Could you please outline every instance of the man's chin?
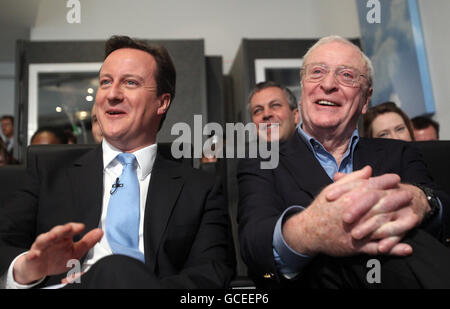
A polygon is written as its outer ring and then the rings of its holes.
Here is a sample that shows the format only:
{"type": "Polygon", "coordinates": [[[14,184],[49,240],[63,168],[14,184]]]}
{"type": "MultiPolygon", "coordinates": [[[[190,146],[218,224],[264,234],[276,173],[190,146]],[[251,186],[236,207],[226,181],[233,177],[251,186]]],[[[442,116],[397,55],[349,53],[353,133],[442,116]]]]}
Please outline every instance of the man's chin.
{"type": "Polygon", "coordinates": [[[278,141],[280,140],[280,136],[274,134],[273,136],[269,133],[268,135],[260,134],[259,137],[260,138],[265,141],[269,143],[272,142],[278,141]]]}
{"type": "Polygon", "coordinates": [[[127,132],[105,132],[104,131],[103,136],[108,142],[113,143],[120,143],[127,140],[126,133],[127,132]]]}

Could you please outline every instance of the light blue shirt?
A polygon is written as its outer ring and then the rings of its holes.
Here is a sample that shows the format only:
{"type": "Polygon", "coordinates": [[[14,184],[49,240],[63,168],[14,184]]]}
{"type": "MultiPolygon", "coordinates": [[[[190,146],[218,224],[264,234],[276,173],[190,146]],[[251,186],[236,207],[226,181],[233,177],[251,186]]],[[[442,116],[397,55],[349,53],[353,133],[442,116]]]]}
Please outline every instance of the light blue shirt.
{"type": "Polygon", "coordinates": [[[354,150],[359,140],[358,130],[357,132],[356,128],[351,137],[349,146],[343,156],[343,158],[339,166],[338,166],[334,156],[325,149],[322,144],[312,137],[307,134],[300,126],[297,127],[301,137],[312,152],[330,178],[330,179],[334,180],[334,175],[338,172],[349,174],[353,171],[353,156],[354,150]]]}

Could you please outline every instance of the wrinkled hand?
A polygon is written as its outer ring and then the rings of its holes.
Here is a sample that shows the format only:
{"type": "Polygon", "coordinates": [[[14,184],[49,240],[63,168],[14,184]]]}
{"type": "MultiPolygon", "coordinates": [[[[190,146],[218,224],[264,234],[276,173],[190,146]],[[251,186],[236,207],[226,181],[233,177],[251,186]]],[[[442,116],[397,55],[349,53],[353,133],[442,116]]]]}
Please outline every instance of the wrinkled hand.
{"type": "Polygon", "coordinates": [[[380,253],[389,253],[398,244],[408,231],[419,225],[430,207],[422,190],[412,185],[406,184],[398,184],[394,189],[388,190],[388,194],[394,192],[398,194],[409,194],[411,198],[408,204],[396,203],[382,206],[380,202],[364,215],[363,212],[355,212],[355,215],[349,220],[345,222],[349,223],[358,222],[352,231],[352,236],[356,239],[370,238],[372,240],[379,240],[378,249],[380,253]]]}
{"type": "MultiPolygon", "coordinates": [[[[345,256],[363,253],[374,255],[379,253],[379,239],[367,237],[356,238],[351,234],[357,226],[361,223],[358,219],[362,218],[374,207],[388,211],[408,204],[412,197],[408,192],[391,190],[400,184],[400,179],[397,175],[389,174],[371,178],[372,170],[369,166],[347,175],[338,174],[336,182],[326,187],[317,197],[309,207],[302,212],[289,218],[283,226],[283,235],[292,249],[307,255],[313,255],[320,253],[335,256],[345,256]]],[[[412,249],[409,245],[396,242],[389,250],[389,254],[398,255],[406,255],[412,253],[412,249]]]]}
{"type": "Polygon", "coordinates": [[[94,229],[89,232],[78,242],[73,242],[73,237],[81,233],[84,229],[84,224],[76,223],[68,223],[61,226],[57,226],[53,228],[48,232],[38,236],[27,254],[20,256],[15,263],[13,267],[15,281],[21,284],[29,284],[46,276],[58,274],[65,272],[69,270],[66,265],[67,261],[71,259],[79,259],[99,241],[103,235],[102,229],[94,229]]]}

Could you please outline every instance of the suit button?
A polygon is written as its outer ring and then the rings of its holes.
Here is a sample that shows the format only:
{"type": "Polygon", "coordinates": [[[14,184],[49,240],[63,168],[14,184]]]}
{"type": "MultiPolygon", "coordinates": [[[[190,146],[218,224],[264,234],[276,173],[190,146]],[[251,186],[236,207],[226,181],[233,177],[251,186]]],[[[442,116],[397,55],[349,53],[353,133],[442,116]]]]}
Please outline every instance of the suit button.
{"type": "Polygon", "coordinates": [[[450,244],[450,238],[446,238],[445,241],[447,244],[450,244]]]}
{"type": "Polygon", "coordinates": [[[270,279],[274,277],[274,274],[272,273],[267,273],[262,276],[266,279],[270,279]]]}

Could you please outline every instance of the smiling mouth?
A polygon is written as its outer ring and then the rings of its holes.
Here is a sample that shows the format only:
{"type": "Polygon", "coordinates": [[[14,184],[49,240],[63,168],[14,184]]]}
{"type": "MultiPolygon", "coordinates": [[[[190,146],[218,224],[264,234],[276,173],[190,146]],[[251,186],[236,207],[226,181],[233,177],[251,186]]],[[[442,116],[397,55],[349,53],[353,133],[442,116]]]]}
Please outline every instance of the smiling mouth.
{"type": "Polygon", "coordinates": [[[116,115],[125,114],[124,112],[120,111],[107,111],[107,114],[110,115],[116,115]]]}
{"type": "Polygon", "coordinates": [[[333,102],[325,100],[320,100],[315,103],[322,106],[339,106],[339,105],[333,102]]]}

